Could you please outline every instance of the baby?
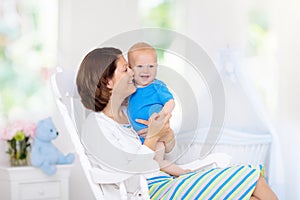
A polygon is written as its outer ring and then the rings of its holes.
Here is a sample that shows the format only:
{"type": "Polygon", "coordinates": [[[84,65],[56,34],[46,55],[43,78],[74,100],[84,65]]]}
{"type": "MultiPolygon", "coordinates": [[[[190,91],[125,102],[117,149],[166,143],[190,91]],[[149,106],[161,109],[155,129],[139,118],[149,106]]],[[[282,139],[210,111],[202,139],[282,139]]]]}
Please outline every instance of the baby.
{"type": "MultiPolygon", "coordinates": [[[[175,106],[173,95],[169,91],[165,84],[161,81],[156,79],[157,69],[157,55],[155,49],[151,45],[142,42],[134,44],[129,50],[128,53],[128,62],[134,73],[134,81],[137,88],[136,92],[130,96],[129,100],[128,111],[128,116],[131,123],[135,131],[139,132],[141,130],[147,128],[147,126],[143,124],[136,122],[136,119],[143,119],[148,120],[150,116],[154,113],[167,114],[172,112],[175,106]]],[[[167,160],[164,159],[166,141],[162,142],[158,142],[156,146],[156,153],[154,158],[159,164],[161,170],[171,175],[178,176],[185,173],[191,170],[185,170],[167,160]]],[[[141,136],[140,136],[142,143],[145,139],[141,136]]]]}

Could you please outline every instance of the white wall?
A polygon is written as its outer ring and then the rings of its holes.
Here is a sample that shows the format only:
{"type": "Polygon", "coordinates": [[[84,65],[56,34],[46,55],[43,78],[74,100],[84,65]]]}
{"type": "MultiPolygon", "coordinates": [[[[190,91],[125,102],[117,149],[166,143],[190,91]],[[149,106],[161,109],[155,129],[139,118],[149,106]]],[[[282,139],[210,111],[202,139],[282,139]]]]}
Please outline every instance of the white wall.
{"type": "Polygon", "coordinates": [[[98,46],[105,41],[115,35],[134,29],[138,28],[138,24],[139,20],[137,16],[137,0],[125,1],[109,0],[111,1],[103,0],[89,0],[83,1],[75,0],[61,0],[59,3],[59,42],[59,65],[63,67],[78,67],[82,57],[90,50],[98,46]]]}
{"type": "Polygon", "coordinates": [[[247,2],[230,0],[220,1],[215,0],[209,1],[204,1],[188,0],[182,5],[186,8],[183,13],[184,22],[180,30],[183,33],[192,39],[204,48],[214,61],[217,61],[218,56],[219,49],[228,47],[240,51],[244,53],[246,42],[247,20],[246,16],[247,2]]]}

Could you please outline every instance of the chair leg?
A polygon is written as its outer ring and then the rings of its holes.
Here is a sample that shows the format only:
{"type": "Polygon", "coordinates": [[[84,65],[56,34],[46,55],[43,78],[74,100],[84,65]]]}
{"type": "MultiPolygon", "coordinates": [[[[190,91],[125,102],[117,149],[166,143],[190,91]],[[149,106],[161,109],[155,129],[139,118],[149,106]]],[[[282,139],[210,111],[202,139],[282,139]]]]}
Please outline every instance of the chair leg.
{"type": "Polygon", "coordinates": [[[119,183],[119,188],[121,200],[127,200],[127,192],[124,182],[120,182],[122,183],[119,183]]]}

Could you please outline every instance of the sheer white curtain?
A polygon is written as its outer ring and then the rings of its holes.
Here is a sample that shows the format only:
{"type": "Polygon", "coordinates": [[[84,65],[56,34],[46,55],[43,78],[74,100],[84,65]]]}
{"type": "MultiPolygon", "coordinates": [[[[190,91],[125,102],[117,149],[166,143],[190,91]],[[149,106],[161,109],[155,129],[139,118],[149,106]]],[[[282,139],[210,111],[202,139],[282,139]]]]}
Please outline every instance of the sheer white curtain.
{"type": "Polygon", "coordinates": [[[275,132],[279,138],[281,149],[281,154],[284,154],[284,170],[286,178],[286,195],[282,197],[283,199],[300,198],[300,195],[296,187],[299,183],[299,172],[293,169],[299,168],[299,163],[296,158],[296,152],[299,152],[299,138],[300,104],[299,106],[300,95],[299,91],[300,81],[299,77],[300,71],[300,62],[299,58],[300,48],[299,40],[297,39],[300,32],[300,15],[297,11],[300,7],[300,3],[292,0],[286,1],[281,0],[273,1],[247,1],[239,2],[231,0],[221,1],[201,1],[189,0],[179,6],[183,8],[181,24],[178,29],[204,47],[216,63],[218,63],[218,54],[221,49],[228,48],[237,52],[241,55],[243,65],[241,66],[244,70],[259,97],[262,101],[275,132]]]}

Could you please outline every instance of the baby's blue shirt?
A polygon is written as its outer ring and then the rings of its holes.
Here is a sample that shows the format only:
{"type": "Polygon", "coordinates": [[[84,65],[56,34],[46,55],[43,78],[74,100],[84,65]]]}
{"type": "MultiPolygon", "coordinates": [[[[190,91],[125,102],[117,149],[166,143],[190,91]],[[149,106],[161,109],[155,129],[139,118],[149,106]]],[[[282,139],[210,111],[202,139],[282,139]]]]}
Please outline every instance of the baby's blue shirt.
{"type": "Polygon", "coordinates": [[[147,126],[139,123],[134,120],[139,119],[143,119],[148,120],[149,118],[154,112],[158,113],[169,100],[174,99],[172,94],[170,92],[166,86],[166,84],[159,80],[155,79],[152,83],[145,87],[139,88],[137,88],[136,92],[130,96],[129,100],[128,111],[128,115],[130,122],[136,132],[142,129],[147,128],[147,126]]]}

